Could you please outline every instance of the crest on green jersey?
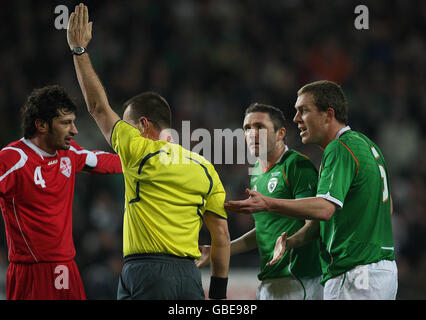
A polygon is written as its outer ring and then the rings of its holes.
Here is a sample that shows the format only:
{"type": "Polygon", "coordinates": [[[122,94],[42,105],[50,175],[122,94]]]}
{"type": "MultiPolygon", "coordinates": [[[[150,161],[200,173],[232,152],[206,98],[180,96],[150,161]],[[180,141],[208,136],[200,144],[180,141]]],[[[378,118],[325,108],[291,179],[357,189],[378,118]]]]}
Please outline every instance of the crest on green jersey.
{"type": "Polygon", "coordinates": [[[268,189],[269,193],[272,193],[275,189],[278,183],[278,179],[275,177],[274,177],[270,179],[268,183],[268,189]]]}

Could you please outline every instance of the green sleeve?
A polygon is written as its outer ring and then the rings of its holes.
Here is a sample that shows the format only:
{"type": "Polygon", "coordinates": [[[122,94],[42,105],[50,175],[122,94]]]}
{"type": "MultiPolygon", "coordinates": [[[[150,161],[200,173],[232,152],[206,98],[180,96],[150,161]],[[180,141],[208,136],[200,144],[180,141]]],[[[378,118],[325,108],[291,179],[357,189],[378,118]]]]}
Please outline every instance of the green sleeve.
{"type": "Polygon", "coordinates": [[[336,204],[341,208],[343,207],[345,197],[348,192],[353,180],[357,174],[358,168],[357,161],[348,147],[342,142],[338,140],[333,140],[326,148],[322,160],[318,184],[317,191],[317,196],[322,197],[336,204]]]}

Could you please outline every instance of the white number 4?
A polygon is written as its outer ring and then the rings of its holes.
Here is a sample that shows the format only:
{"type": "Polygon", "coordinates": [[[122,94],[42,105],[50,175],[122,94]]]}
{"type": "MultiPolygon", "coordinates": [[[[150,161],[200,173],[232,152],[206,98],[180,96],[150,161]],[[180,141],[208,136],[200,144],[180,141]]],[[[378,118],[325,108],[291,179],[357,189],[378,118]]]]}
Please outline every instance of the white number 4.
{"type": "Polygon", "coordinates": [[[42,188],[46,188],[45,180],[43,178],[41,172],[41,166],[37,166],[34,172],[34,181],[36,185],[41,185],[42,188]]]}
{"type": "MultiPolygon", "coordinates": [[[[383,202],[385,202],[387,201],[389,196],[387,182],[386,172],[384,168],[381,164],[378,164],[379,169],[381,177],[381,178],[383,181],[383,202]]],[[[371,145],[371,150],[375,158],[377,159],[380,157],[378,153],[374,147],[372,146],[371,145]]]]}

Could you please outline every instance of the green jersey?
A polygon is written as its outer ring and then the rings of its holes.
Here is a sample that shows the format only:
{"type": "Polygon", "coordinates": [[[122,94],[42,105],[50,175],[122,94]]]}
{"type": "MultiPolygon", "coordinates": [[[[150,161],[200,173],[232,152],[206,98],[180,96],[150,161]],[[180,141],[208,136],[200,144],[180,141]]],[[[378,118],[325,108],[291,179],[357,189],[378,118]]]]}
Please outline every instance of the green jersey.
{"type": "Polygon", "coordinates": [[[336,139],[329,143],[324,151],[321,164],[317,192],[317,196],[322,197],[336,204],[338,208],[329,221],[320,221],[321,253],[321,260],[323,271],[322,283],[359,265],[364,265],[382,260],[394,260],[394,247],[391,220],[391,206],[388,174],[383,156],[379,148],[363,134],[353,131],[348,126],[339,132],[336,139]]]}
{"type": "MultiPolygon", "coordinates": [[[[319,254],[319,240],[316,240],[310,244],[299,248],[286,251],[280,262],[270,267],[266,267],[266,263],[272,259],[276,240],[285,230],[290,237],[305,225],[305,220],[290,218],[278,214],[267,212],[258,212],[253,215],[254,216],[256,231],[256,237],[261,266],[261,271],[258,275],[258,279],[260,280],[293,276],[297,278],[304,277],[316,277],[321,275],[321,268],[319,254]]],[[[311,161],[305,156],[297,152],[287,148],[276,164],[263,172],[259,165],[259,160],[255,165],[251,182],[251,189],[259,192],[265,196],[283,199],[294,199],[306,197],[315,196],[318,173],[311,161]]]]}

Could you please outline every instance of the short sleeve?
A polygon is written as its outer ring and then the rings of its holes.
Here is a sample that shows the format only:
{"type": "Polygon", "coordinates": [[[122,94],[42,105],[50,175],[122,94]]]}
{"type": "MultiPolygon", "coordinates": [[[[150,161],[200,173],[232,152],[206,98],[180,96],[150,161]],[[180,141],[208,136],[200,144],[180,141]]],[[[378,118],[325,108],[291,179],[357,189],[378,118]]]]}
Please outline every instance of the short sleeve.
{"type": "Polygon", "coordinates": [[[0,195],[7,194],[15,185],[16,176],[16,172],[24,166],[28,158],[28,156],[20,149],[12,147],[6,147],[0,151],[0,195]]]}
{"type": "Polygon", "coordinates": [[[322,197],[334,203],[342,209],[344,202],[344,200],[353,180],[357,173],[357,165],[356,160],[349,149],[340,140],[333,140],[325,149],[322,161],[321,166],[317,190],[317,197],[322,197]]]}
{"type": "Polygon", "coordinates": [[[142,137],[138,129],[123,120],[119,120],[115,125],[112,132],[111,141],[111,145],[113,149],[119,156],[121,160],[123,167],[129,167],[133,165],[141,159],[141,156],[144,156],[147,151],[147,147],[148,139],[142,137]]]}
{"type": "Polygon", "coordinates": [[[224,208],[224,204],[226,196],[226,193],[218,175],[218,174],[211,164],[210,176],[211,175],[213,183],[213,186],[211,191],[207,197],[206,202],[206,211],[214,213],[222,218],[227,219],[227,214],[224,208]]]}
{"type": "Polygon", "coordinates": [[[107,174],[122,173],[120,157],[118,155],[102,151],[96,150],[91,151],[79,146],[74,140],[70,149],[75,152],[76,170],[77,172],[83,170],[83,169],[91,173],[103,174],[107,174]]]}
{"type": "Polygon", "coordinates": [[[85,166],[94,167],[96,166],[97,162],[97,161],[96,157],[94,153],[85,149],[81,147],[74,141],[71,144],[70,150],[74,153],[74,157],[75,168],[76,172],[80,172],[85,166]]]}

